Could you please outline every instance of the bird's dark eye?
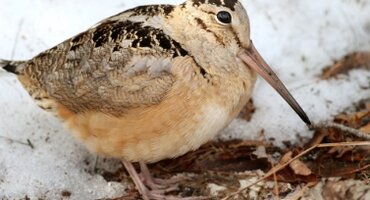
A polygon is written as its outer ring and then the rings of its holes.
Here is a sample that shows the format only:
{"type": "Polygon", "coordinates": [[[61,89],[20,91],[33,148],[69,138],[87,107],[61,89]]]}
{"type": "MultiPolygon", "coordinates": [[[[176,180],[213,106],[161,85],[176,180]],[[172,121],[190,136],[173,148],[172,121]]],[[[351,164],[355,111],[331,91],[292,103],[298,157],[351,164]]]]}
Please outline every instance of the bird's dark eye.
{"type": "Polygon", "coordinates": [[[218,11],[216,18],[217,16],[217,20],[223,24],[230,24],[232,20],[232,17],[230,13],[226,11],[220,11],[219,13],[218,11]]]}

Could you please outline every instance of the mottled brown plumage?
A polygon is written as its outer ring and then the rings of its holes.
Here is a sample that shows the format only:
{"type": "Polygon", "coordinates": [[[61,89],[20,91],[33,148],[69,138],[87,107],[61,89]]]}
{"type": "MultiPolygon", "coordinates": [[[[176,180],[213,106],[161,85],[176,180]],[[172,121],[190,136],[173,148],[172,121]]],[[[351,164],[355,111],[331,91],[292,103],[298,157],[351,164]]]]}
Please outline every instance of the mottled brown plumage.
{"type": "Polygon", "coordinates": [[[154,69],[152,73],[147,70],[151,67],[146,62],[152,61],[167,65],[178,56],[184,56],[188,53],[175,41],[158,29],[147,26],[143,26],[142,22],[121,21],[108,19],[95,27],[68,40],[24,63],[19,73],[21,80],[26,79],[48,94],[47,96],[33,93],[31,94],[36,100],[41,101],[46,98],[56,100],[56,104],[48,107],[57,107],[57,102],[76,113],[88,111],[96,111],[117,116],[122,115],[128,109],[143,106],[147,106],[159,103],[174,81],[174,77],[169,72],[169,66],[152,66],[164,69],[154,69]],[[136,66],[141,62],[143,66],[136,66]]]}
{"type": "MultiPolygon", "coordinates": [[[[305,121],[309,122],[303,111],[290,95],[280,81],[258,54],[251,42],[248,17],[241,3],[236,0],[189,0],[179,6],[165,5],[142,6],[125,11],[102,21],[88,30],[75,36],[29,60],[19,62],[1,61],[0,65],[6,70],[16,74],[21,82],[40,107],[53,113],[65,122],[77,138],[81,141],[92,151],[104,155],[122,159],[144,199],[161,199],[165,197],[149,190],[143,185],[129,161],[145,163],[178,156],[195,149],[212,138],[235,118],[250,97],[257,75],[252,69],[256,70],[278,90],[296,110],[305,121]]],[[[152,190],[159,189],[151,186],[152,190]]]]}

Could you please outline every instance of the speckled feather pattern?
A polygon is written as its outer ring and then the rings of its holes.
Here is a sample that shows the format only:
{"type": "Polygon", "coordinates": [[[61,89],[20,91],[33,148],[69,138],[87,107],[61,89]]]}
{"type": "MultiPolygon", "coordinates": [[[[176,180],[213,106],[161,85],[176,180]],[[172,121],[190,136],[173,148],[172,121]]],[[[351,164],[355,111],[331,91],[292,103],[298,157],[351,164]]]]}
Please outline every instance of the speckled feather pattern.
{"type": "Polygon", "coordinates": [[[250,97],[257,75],[243,63],[237,56],[240,49],[248,47],[250,42],[248,17],[240,2],[233,0],[189,0],[181,5],[156,5],[142,6],[128,10],[101,21],[90,29],[75,36],[27,61],[5,63],[8,69],[18,74],[18,78],[40,107],[57,115],[90,150],[107,156],[121,158],[131,161],[153,162],[166,158],[176,157],[196,148],[212,138],[236,116],[250,97]],[[218,23],[215,19],[215,15],[220,9],[232,13],[233,24],[226,26],[218,23]]]}

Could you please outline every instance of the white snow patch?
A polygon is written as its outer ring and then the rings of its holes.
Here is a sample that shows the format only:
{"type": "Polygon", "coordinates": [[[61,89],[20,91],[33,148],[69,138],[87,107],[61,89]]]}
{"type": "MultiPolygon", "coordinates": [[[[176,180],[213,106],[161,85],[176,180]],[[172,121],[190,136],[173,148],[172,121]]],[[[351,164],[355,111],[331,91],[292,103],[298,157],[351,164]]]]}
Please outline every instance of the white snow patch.
{"type": "Polygon", "coordinates": [[[251,177],[251,178],[244,180],[239,180],[240,187],[239,190],[247,188],[249,188],[248,192],[247,197],[251,199],[257,199],[261,189],[261,186],[265,183],[261,182],[257,183],[255,182],[258,181],[258,177],[251,177]]]}
{"type": "Polygon", "coordinates": [[[210,196],[217,196],[219,193],[220,192],[226,189],[226,187],[217,185],[218,184],[211,183],[207,185],[209,186],[208,187],[210,191],[209,194],[210,192],[210,196]]]}
{"type": "MultiPolygon", "coordinates": [[[[281,78],[313,121],[330,120],[333,116],[362,99],[370,98],[370,72],[365,70],[354,70],[348,75],[324,82],[317,77],[324,67],[346,54],[363,50],[370,51],[370,5],[368,1],[330,0],[326,1],[316,0],[278,0],[274,1],[264,0],[242,1],[248,10],[252,26],[252,38],[256,47],[281,78]]],[[[96,199],[123,196],[125,187],[120,183],[105,181],[100,174],[93,173],[95,156],[88,153],[82,145],[78,144],[56,119],[40,110],[33,102],[13,76],[0,72],[0,135],[0,199],[19,199],[27,196],[32,199],[42,198],[47,199],[61,199],[61,192],[65,190],[73,192],[70,199],[96,199]],[[33,144],[34,148],[16,141],[27,143],[27,139],[33,144]],[[11,138],[12,142],[4,138],[11,138]]],[[[12,0],[1,0],[0,13],[1,36],[0,41],[0,57],[7,59],[27,59],[90,27],[102,19],[136,5],[159,3],[178,3],[183,2],[178,0],[123,1],[109,0],[102,1],[96,0],[67,0],[61,1],[41,0],[16,1],[12,0]],[[16,44],[17,34],[19,39],[16,44]]],[[[223,138],[256,138],[263,128],[266,137],[274,137],[278,143],[284,140],[297,141],[296,133],[306,137],[311,134],[291,109],[265,81],[259,80],[253,94],[256,110],[251,121],[247,122],[237,119],[219,136],[223,138]]],[[[115,164],[100,163],[100,167],[111,170],[120,166],[119,162],[111,161],[115,164]]]]}

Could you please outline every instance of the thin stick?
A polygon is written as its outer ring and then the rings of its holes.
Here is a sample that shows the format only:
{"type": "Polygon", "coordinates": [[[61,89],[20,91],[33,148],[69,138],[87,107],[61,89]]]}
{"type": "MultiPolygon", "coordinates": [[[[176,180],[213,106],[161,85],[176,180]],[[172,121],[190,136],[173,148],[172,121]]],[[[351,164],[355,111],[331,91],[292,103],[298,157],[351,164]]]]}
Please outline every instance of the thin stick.
{"type": "Polygon", "coordinates": [[[368,140],[370,140],[370,134],[367,134],[362,132],[358,130],[341,124],[330,122],[322,122],[317,124],[313,124],[309,127],[313,129],[329,128],[333,128],[341,131],[355,136],[361,138],[368,140]]]}
{"type": "Polygon", "coordinates": [[[16,35],[15,41],[13,45],[13,48],[11,54],[11,60],[13,60],[15,55],[16,47],[17,49],[20,34],[24,21],[24,19],[21,19],[21,21],[19,23],[18,29],[16,35]]]}
{"type": "Polygon", "coordinates": [[[332,147],[349,146],[370,146],[370,141],[355,141],[353,142],[348,142],[332,143],[328,143],[320,144],[316,147],[319,148],[332,147]]]}
{"type": "Polygon", "coordinates": [[[32,149],[34,149],[34,146],[28,138],[27,141],[28,142],[25,142],[13,139],[8,137],[2,136],[0,134],[0,138],[7,140],[11,142],[12,142],[28,146],[32,149]]]}
{"type": "MultiPolygon", "coordinates": [[[[273,173],[274,182],[274,186],[275,194],[277,198],[274,199],[280,199],[279,189],[279,185],[278,185],[276,173],[273,173]]],[[[276,167],[275,166],[272,162],[272,168],[276,167]]]]}
{"type": "Polygon", "coordinates": [[[27,144],[33,149],[34,149],[34,145],[32,143],[28,138],[27,140],[27,144]]]}
{"type": "Polygon", "coordinates": [[[94,169],[93,169],[95,173],[97,172],[98,168],[99,157],[100,156],[96,155],[95,159],[96,157],[94,165],[94,169]]]}
{"type": "Polygon", "coordinates": [[[351,173],[354,173],[366,170],[368,168],[370,168],[370,164],[363,166],[362,167],[355,170],[352,170],[351,173]]]}

